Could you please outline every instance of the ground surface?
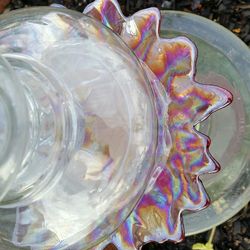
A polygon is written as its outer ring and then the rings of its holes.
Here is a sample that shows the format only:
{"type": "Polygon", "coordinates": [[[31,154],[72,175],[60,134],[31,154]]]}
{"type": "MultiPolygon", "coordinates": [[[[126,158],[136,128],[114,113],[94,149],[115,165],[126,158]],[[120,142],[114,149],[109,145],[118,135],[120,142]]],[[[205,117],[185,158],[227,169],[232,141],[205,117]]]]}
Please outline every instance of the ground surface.
{"type": "MultiPolygon", "coordinates": [[[[240,37],[249,47],[250,45],[250,0],[177,0],[170,0],[166,1],[162,0],[121,0],[120,3],[125,14],[129,15],[140,9],[153,6],[159,7],[161,9],[173,9],[196,13],[206,17],[223,25],[240,37]]],[[[212,240],[214,250],[250,250],[250,206],[247,206],[238,214],[227,222],[216,228],[214,236],[212,240]]],[[[66,7],[80,11],[91,1],[87,0],[5,0],[0,0],[0,13],[10,10],[31,6],[35,6],[48,5],[52,3],[58,3],[66,5],[66,7]]],[[[208,242],[211,232],[206,232],[198,235],[187,237],[185,241],[178,244],[166,243],[161,245],[154,243],[149,244],[143,247],[143,250],[191,250],[195,243],[199,243],[204,244],[208,242]]],[[[204,250],[203,249],[211,250],[211,248],[204,248],[201,247],[196,249],[204,250]]]]}

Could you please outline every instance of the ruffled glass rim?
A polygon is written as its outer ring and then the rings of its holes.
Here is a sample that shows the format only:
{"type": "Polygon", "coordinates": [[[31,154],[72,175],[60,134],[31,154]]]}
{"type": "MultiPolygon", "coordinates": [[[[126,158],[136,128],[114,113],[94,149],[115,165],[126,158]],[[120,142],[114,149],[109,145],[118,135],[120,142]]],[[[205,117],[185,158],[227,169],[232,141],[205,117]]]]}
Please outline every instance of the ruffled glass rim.
{"type": "Polygon", "coordinates": [[[138,249],[146,243],[153,241],[158,242],[163,242],[168,240],[178,242],[184,238],[184,229],[182,221],[182,214],[183,210],[195,211],[200,210],[208,206],[210,201],[199,178],[201,174],[218,172],[220,166],[209,152],[210,138],[196,130],[195,126],[204,120],[212,113],[226,106],[232,102],[232,95],[229,91],[211,84],[202,84],[195,81],[197,49],[192,41],[185,37],[179,37],[171,39],[164,39],[159,37],[160,15],[159,9],[153,8],[142,10],[129,17],[124,17],[117,0],[96,0],[85,8],[84,13],[100,21],[120,36],[141,61],[146,72],[154,80],[153,73],[163,86],[162,96],[169,96],[168,111],[166,116],[168,127],[169,135],[164,136],[165,143],[158,143],[158,157],[162,159],[166,151],[160,147],[168,144],[168,140],[172,140],[172,145],[164,166],[158,163],[164,161],[156,161],[155,171],[146,192],[127,220],[106,240],[92,249],[102,249],[111,242],[119,249],[124,250],[138,249]]]}

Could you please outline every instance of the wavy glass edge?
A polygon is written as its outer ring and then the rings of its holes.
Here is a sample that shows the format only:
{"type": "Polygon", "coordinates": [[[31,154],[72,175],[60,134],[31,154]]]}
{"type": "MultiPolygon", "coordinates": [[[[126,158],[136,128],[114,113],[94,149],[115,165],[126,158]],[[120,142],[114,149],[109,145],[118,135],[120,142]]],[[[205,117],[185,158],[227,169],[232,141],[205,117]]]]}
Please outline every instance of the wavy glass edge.
{"type": "MultiPolygon", "coordinates": [[[[234,65],[236,71],[241,79],[235,81],[235,86],[231,85],[231,90],[235,100],[231,106],[231,109],[236,109],[237,115],[245,113],[244,118],[247,124],[247,110],[249,106],[248,98],[249,94],[249,88],[250,71],[248,70],[250,66],[250,51],[248,46],[239,38],[229,30],[217,23],[201,16],[185,12],[170,10],[172,11],[161,11],[162,20],[161,23],[161,32],[165,33],[168,29],[179,34],[184,33],[193,38],[209,44],[217,51],[227,58],[228,62],[234,65]],[[174,20],[171,24],[166,20],[174,20]],[[242,104],[242,110],[237,109],[242,104]],[[199,27],[197,28],[197,22],[199,27]]],[[[188,236],[207,231],[223,223],[232,217],[248,204],[250,198],[249,194],[250,190],[250,170],[247,166],[248,162],[244,162],[245,166],[237,175],[236,182],[232,183],[233,191],[224,192],[220,187],[217,192],[221,194],[221,198],[214,199],[213,195],[213,191],[206,187],[206,183],[204,182],[207,192],[211,194],[211,205],[207,208],[194,214],[190,213],[184,214],[185,235],[188,236]],[[218,214],[218,206],[220,208],[218,214]]],[[[230,163],[238,169],[237,160],[242,157],[238,154],[246,147],[247,142],[241,141],[236,155],[230,163]]],[[[222,82],[221,86],[226,86],[225,78],[228,82],[227,84],[234,84],[229,81],[232,72],[223,74],[222,82]]],[[[226,170],[229,167],[222,163],[222,169],[226,170]]],[[[233,145],[224,148],[227,152],[233,145]]],[[[245,138],[249,130],[245,127],[245,138]]],[[[215,73],[215,75],[223,71],[219,69],[215,73]]],[[[202,59],[210,56],[202,55],[202,59]]],[[[227,154],[231,155],[233,151],[229,151],[227,154]]],[[[247,151],[242,158],[247,157],[247,151]]],[[[212,116],[210,122],[216,118],[212,116]]],[[[208,63],[212,67],[213,62],[208,63]]],[[[220,176],[216,175],[217,181],[220,176]]],[[[223,113],[229,112],[226,109],[223,113]]],[[[214,58],[216,62],[219,58],[214,58]]],[[[218,115],[223,115],[220,111],[218,115]]],[[[209,120],[205,122],[209,125],[209,120]]],[[[214,140],[212,144],[216,144],[214,140]]],[[[199,67],[199,61],[197,66],[199,67]]],[[[219,82],[219,77],[217,81],[219,82]]]]}
{"type": "Polygon", "coordinates": [[[199,178],[201,174],[218,172],[219,165],[209,152],[210,139],[196,130],[195,126],[204,120],[212,113],[226,106],[232,102],[232,96],[229,91],[213,85],[204,85],[195,81],[197,50],[194,44],[187,37],[179,37],[171,39],[162,39],[159,35],[160,11],[154,8],[142,10],[129,17],[124,16],[116,0],[96,0],[85,8],[84,13],[97,19],[120,36],[141,61],[148,66],[147,72],[152,71],[162,84],[171,100],[169,105],[168,116],[168,123],[172,145],[166,166],[160,166],[160,171],[154,181],[149,187],[133,212],[111,237],[92,249],[102,249],[111,242],[119,249],[128,250],[141,248],[144,244],[152,241],[163,242],[168,240],[177,242],[182,240],[184,236],[184,229],[182,221],[182,212],[186,210],[195,211],[200,210],[208,206],[210,201],[199,178]]]}

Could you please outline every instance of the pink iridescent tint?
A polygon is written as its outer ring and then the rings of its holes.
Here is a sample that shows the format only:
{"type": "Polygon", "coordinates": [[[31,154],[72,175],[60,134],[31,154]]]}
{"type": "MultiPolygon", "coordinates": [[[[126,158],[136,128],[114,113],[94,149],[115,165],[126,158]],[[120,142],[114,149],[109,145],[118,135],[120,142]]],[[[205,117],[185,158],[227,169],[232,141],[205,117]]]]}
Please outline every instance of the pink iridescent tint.
{"type": "Polygon", "coordinates": [[[152,71],[161,82],[171,100],[168,109],[168,124],[172,145],[167,162],[156,179],[154,185],[150,186],[141,200],[130,216],[108,240],[95,249],[101,249],[107,244],[112,242],[121,250],[130,250],[139,248],[145,243],[152,241],[163,242],[167,240],[180,241],[183,237],[184,233],[181,214],[184,209],[193,211],[203,209],[209,204],[209,200],[198,175],[219,171],[219,165],[210,154],[208,149],[210,144],[209,138],[196,130],[194,126],[208,117],[211,113],[228,105],[232,100],[232,95],[227,91],[213,85],[205,85],[194,81],[197,52],[195,45],[188,39],[184,37],[179,37],[172,39],[163,39],[159,37],[159,31],[160,14],[158,9],[152,8],[140,11],[129,17],[124,17],[117,2],[113,0],[97,0],[86,7],[84,12],[100,21],[119,35],[135,53],[139,59],[149,67],[146,72],[152,71]]]}

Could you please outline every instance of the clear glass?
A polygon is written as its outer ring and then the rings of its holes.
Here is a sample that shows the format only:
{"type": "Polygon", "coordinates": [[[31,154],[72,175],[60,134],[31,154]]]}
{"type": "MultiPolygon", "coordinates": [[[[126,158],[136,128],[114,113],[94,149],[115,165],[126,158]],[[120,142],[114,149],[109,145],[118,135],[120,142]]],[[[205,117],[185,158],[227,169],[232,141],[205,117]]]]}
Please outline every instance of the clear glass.
{"type": "MultiPolygon", "coordinates": [[[[84,249],[89,247],[114,231],[133,209],[143,193],[154,165],[157,142],[157,119],[153,99],[153,93],[146,75],[137,59],[119,37],[96,21],[79,13],[64,9],[44,8],[32,8],[8,13],[0,17],[0,53],[11,69],[9,84],[13,84],[12,75],[18,79],[21,93],[24,97],[27,112],[23,126],[27,127],[27,135],[22,147],[23,153],[18,173],[0,203],[1,238],[19,247],[39,247],[43,249],[52,247],[61,248],[81,240],[84,249]]],[[[1,135],[1,140],[7,140],[1,135]]]]}
{"type": "Polygon", "coordinates": [[[15,180],[19,170],[24,152],[23,145],[23,141],[27,140],[27,136],[28,128],[25,123],[27,116],[26,102],[25,97],[22,92],[22,88],[10,65],[7,60],[0,56],[0,191],[0,202],[2,202],[5,196],[8,192],[10,188],[15,180]]]}
{"type": "Polygon", "coordinates": [[[212,154],[221,166],[221,171],[215,174],[202,176],[202,180],[212,202],[210,206],[202,211],[194,213],[185,213],[184,218],[184,223],[186,235],[195,234],[210,229],[215,226],[224,222],[234,215],[248,203],[250,199],[250,175],[249,146],[250,124],[250,70],[250,50],[243,42],[230,32],[221,26],[207,19],[189,13],[170,11],[162,11],[161,33],[162,37],[174,37],[182,35],[186,36],[192,40],[196,45],[199,52],[199,56],[197,62],[197,72],[196,79],[201,82],[214,84],[229,90],[233,94],[234,98],[233,103],[228,107],[214,114],[201,124],[198,128],[201,132],[208,135],[211,139],[212,143],[210,149],[212,154]]]}

